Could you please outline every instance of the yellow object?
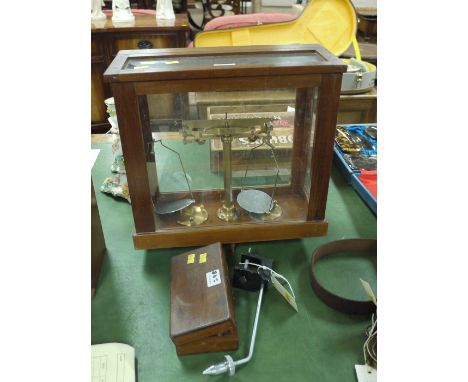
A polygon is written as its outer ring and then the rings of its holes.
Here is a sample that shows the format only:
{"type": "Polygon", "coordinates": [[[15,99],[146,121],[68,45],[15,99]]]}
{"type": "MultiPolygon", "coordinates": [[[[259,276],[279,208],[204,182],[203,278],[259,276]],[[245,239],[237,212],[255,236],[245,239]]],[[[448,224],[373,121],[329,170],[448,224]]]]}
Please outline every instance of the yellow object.
{"type": "Polygon", "coordinates": [[[193,264],[195,261],[195,256],[197,255],[193,254],[189,254],[187,260],[187,264],[193,264]]]}
{"type": "Polygon", "coordinates": [[[199,260],[200,265],[201,263],[205,263],[207,258],[207,253],[202,253],[201,255],[200,253],[199,260]]]}
{"type": "Polygon", "coordinates": [[[312,0],[297,19],[287,22],[220,30],[201,32],[195,35],[194,47],[238,46],[249,45],[271,45],[294,44],[320,44],[337,56],[343,53],[350,45],[357,29],[357,20],[354,8],[349,0],[312,0]]]}
{"type": "Polygon", "coordinates": [[[358,61],[362,61],[361,58],[361,56],[359,46],[355,34],[352,38],[353,47],[355,52],[356,58],[358,61]]]}

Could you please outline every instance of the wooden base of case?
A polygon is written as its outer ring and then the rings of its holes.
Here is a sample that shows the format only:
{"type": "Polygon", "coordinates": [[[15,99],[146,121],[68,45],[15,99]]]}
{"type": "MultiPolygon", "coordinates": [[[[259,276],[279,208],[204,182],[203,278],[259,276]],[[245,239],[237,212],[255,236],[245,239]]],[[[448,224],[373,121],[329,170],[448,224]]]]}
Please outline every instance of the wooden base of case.
{"type": "Polygon", "coordinates": [[[238,336],[236,332],[234,333],[221,336],[214,336],[182,345],[176,346],[177,355],[187,355],[208,352],[224,351],[235,350],[238,348],[238,336]]]}

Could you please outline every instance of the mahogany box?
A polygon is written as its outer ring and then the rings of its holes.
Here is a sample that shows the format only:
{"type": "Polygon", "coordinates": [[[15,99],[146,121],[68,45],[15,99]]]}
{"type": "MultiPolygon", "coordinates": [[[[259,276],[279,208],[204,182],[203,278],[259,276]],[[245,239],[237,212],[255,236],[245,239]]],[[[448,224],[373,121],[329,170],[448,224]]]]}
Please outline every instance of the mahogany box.
{"type": "Polygon", "coordinates": [[[221,243],[216,243],[181,254],[172,258],[171,263],[170,319],[170,336],[176,347],[177,355],[183,355],[214,351],[231,350],[238,349],[238,337],[234,313],[232,293],[226,261],[221,243]]]}

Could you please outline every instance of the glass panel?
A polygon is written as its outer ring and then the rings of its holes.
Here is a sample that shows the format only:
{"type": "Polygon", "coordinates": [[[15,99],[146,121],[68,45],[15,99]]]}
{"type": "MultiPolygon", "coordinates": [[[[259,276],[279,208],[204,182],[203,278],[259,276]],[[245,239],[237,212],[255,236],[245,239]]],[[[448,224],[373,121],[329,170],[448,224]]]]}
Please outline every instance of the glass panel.
{"type": "Polygon", "coordinates": [[[315,52],[305,52],[292,55],[288,54],[280,53],[270,53],[250,55],[245,54],[206,56],[164,57],[166,58],[144,57],[129,58],[124,65],[123,69],[133,70],[144,69],[154,69],[160,71],[185,70],[189,68],[205,69],[215,67],[227,67],[247,65],[273,65],[277,66],[286,65],[309,65],[315,63],[324,61],[320,55],[315,52]]]}
{"type": "Polygon", "coordinates": [[[147,95],[140,98],[140,110],[147,109],[149,118],[148,137],[148,167],[150,179],[154,179],[154,186],[152,190],[157,230],[180,228],[182,223],[192,228],[233,224],[274,224],[280,222],[298,222],[307,220],[310,183],[310,168],[316,95],[315,89],[269,89],[256,91],[201,92],[147,95]]]}
{"type": "Polygon", "coordinates": [[[317,104],[319,89],[315,88],[309,90],[309,96],[311,100],[311,104],[310,111],[308,111],[308,117],[311,121],[306,120],[305,123],[306,127],[310,123],[312,128],[309,135],[306,139],[308,140],[306,152],[307,152],[306,167],[304,185],[304,192],[308,199],[310,198],[311,178],[311,168],[314,136],[316,119],[317,104]]]}

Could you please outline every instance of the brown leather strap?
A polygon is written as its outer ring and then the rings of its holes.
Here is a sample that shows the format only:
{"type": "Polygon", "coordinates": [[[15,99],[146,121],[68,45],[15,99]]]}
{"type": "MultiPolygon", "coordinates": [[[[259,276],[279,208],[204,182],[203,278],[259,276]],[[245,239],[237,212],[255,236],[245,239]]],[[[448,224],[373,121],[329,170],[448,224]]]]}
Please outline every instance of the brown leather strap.
{"type": "Polygon", "coordinates": [[[337,252],[348,251],[356,251],[365,252],[372,256],[376,256],[377,252],[377,239],[344,239],[342,240],[334,241],[321,246],[316,249],[312,257],[310,271],[311,285],[318,297],[329,306],[334,309],[344,313],[355,314],[370,314],[376,311],[376,306],[370,301],[363,301],[347,299],[337,295],[329,291],[322,286],[317,279],[314,270],[314,266],[317,261],[323,257],[337,252]]]}

